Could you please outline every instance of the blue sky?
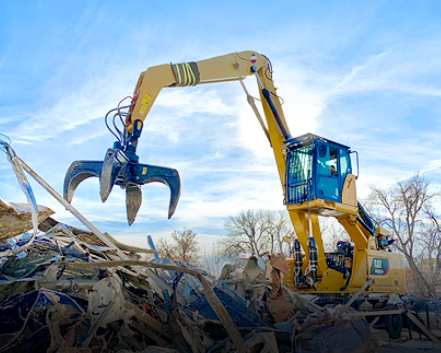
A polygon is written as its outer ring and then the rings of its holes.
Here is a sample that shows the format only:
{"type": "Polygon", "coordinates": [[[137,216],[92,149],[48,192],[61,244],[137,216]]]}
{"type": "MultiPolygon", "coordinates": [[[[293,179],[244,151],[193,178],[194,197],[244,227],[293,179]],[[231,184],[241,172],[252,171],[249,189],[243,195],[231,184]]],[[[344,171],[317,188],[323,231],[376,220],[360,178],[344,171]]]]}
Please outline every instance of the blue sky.
{"type": "MultiPolygon", "coordinates": [[[[311,132],[351,146],[360,156],[359,195],[366,195],[369,183],[387,184],[418,171],[423,172],[437,187],[441,182],[440,130],[441,62],[441,4],[437,1],[279,1],[165,2],[141,1],[0,1],[0,132],[10,137],[17,154],[61,194],[65,171],[74,160],[102,160],[114,139],[105,127],[103,116],[126,96],[132,94],[140,72],[151,66],[172,62],[196,61],[237,51],[254,50],[271,58],[278,93],[284,100],[283,108],[293,136],[311,132]]],[[[72,204],[98,227],[131,244],[146,244],[146,235],[150,233],[155,241],[187,226],[199,234],[201,242],[207,246],[224,233],[223,219],[246,209],[283,209],[282,191],[269,145],[247,102],[238,82],[165,90],[160,94],[146,122],[138,152],[143,163],[161,165],[179,169],[182,181],[181,199],[173,219],[167,220],[169,191],[164,185],[152,184],[143,187],[143,205],[132,227],[127,226],[124,192],[116,187],[105,204],[100,201],[98,180],[89,180],[79,185],[72,204]]],[[[6,156],[0,163],[0,197],[9,202],[25,202],[6,156]]],[[[80,226],[79,222],[32,180],[38,203],[55,209],[57,220],[80,226]]],[[[245,82],[252,95],[257,95],[255,80],[248,78],[245,82]]]]}

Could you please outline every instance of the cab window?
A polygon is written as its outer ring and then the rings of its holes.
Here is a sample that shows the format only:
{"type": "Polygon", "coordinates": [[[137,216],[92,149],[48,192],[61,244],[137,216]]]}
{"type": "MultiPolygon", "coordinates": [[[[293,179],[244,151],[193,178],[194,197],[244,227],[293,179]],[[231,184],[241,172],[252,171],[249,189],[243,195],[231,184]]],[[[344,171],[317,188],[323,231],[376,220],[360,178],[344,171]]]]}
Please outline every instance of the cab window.
{"type": "Polygon", "coordinates": [[[324,144],[318,144],[318,156],[317,160],[318,174],[332,176],[338,176],[338,152],[336,148],[330,147],[324,144]]]}
{"type": "Polygon", "coordinates": [[[345,180],[347,175],[352,173],[351,163],[350,158],[350,156],[347,150],[340,149],[340,163],[342,182],[343,184],[345,180]]]}
{"type": "Polygon", "coordinates": [[[330,154],[329,167],[330,175],[338,177],[338,158],[337,149],[335,148],[330,148],[330,154]]]}

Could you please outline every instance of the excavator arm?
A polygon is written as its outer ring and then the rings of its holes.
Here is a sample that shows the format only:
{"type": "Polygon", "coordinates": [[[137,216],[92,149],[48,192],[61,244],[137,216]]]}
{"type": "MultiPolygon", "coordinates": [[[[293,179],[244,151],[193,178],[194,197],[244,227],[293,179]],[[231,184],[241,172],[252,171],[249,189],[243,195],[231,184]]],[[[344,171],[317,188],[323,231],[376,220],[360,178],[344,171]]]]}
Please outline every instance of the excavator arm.
{"type": "Polygon", "coordinates": [[[104,161],[76,161],[70,167],[66,175],[64,185],[64,196],[70,203],[78,185],[84,180],[90,177],[99,177],[101,200],[105,202],[115,184],[126,190],[127,213],[129,224],[133,223],[141,205],[142,197],[140,186],[152,182],[159,182],[169,186],[171,192],[169,208],[169,218],[173,215],[179,199],[180,191],[179,173],[175,169],[144,164],[139,163],[139,158],[136,153],[137,144],[145,121],[157,97],[163,88],[194,86],[202,84],[244,80],[247,76],[255,75],[258,84],[266,122],[261,124],[270,140],[274,153],[282,186],[285,182],[285,155],[286,141],[291,138],[272,78],[271,64],[265,56],[252,51],[243,51],[200,61],[175,64],[167,64],[151,67],[141,73],[134,91],[134,95],[129,106],[115,109],[119,117],[124,117],[125,123],[124,130],[112,148],[108,149],[104,161]],[[123,108],[128,108],[127,112],[122,112],[123,108]]]}
{"type": "Polygon", "coordinates": [[[258,78],[259,90],[266,120],[270,141],[273,147],[281,180],[283,186],[285,175],[285,160],[283,153],[285,146],[285,141],[291,138],[276,90],[273,83],[270,62],[265,56],[252,51],[245,51],[194,62],[175,64],[168,64],[152,67],[141,73],[134,93],[133,106],[126,120],[127,131],[132,132],[134,122],[138,120],[144,121],[149,113],[157,97],[162,89],[168,87],[177,87],[194,86],[200,84],[214,83],[243,80],[248,76],[255,74],[258,78]]]}

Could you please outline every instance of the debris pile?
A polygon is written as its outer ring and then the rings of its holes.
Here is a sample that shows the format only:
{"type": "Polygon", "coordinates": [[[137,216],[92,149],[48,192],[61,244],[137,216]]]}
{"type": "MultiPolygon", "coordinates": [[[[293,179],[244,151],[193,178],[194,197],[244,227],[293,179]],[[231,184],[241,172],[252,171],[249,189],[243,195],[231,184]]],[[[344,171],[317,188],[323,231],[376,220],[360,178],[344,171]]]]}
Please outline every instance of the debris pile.
{"type": "Polygon", "coordinates": [[[395,317],[388,313],[391,318],[401,318],[403,314],[423,333],[434,342],[418,340],[389,342],[389,336],[380,338],[366,318],[367,314],[351,308],[370,281],[344,304],[320,306],[314,302],[319,297],[301,295],[282,285],[281,276],[289,269],[282,254],[270,256],[271,280],[267,279],[258,259],[250,256],[240,274],[232,265],[226,265],[218,279],[191,265],[161,262],[154,249],[143,249],[119,243],[108,234],[100,232],[49,186],[7,147],[9,157],[30,206],[10,203],[0,200],[0,325],[0,352],[96,353],[100,352],[119,353],[137,352],[150,353],[182,352],[187,353],[264,352],[268,353],[299,352],[394,352],[439,351],[441,343],[413,314],[398,304],[395,317]],[[38,205],[24,174],[24,169],[31,175],[84,224],[91,230],[86,231],[56,221],[50,217],[53,211],[38,205]]]}
{"type": "MultiPolygon", "coordinates": [[[[181,265],[160,263],[155,257],[152,250],[126,247],[113,249],[105,245],[93,233],[47,219],[39,225],[40,230],[32,245],[22,252],[1,257],[0,304],[0,352],[145,352],[364,352],[383,351],[386,347],[371,332],[370,326],[364,317],[341,315],[348,309],[341,305],[326,307],[317,306],[309,297],[300,295],[281,285],[280,272],[286,270],[283,256],[272,256],[270,260],[272,267],[272,282],[261,278],[253,257],[239,279],[217,280],[201,270],[181,265]]],[[[18,239],[2,245],[3,252],[23,247],[33,234],[24,234],[18,239]]]]}
{"type": "MultiPolygon", "coordinates": [[[[126,259],[119,256],[117,251],[106,247],[93,234],[56,222],[50,218],[40,225],[41,230],[53,225],[44,232],[40,232],[26,251],[1,258],[2,270],[0,284],[1,301],[0,308],[0,352],[46,351],[51,352],[91,352],[97,351],[120,352],[124,351],[141,352],[153,347],[160,347],[164,351],[176,349],[180,352],[219,352],[257,350],[268,346],[268,352],[291,351],[292,344],[289,332],[293,330],[293,323],[288,323],[289,329],[285,330],[276,327],[269,311],[263,305],[251,311],[246,299],[226,283],[219,282],[207,275],[193,269],[140,260],[140,254],[123,250],[126,259]]],[[[13,244],[2,245],[4,251],[23,246],[32,235],[28,233],[13,244]]]]}

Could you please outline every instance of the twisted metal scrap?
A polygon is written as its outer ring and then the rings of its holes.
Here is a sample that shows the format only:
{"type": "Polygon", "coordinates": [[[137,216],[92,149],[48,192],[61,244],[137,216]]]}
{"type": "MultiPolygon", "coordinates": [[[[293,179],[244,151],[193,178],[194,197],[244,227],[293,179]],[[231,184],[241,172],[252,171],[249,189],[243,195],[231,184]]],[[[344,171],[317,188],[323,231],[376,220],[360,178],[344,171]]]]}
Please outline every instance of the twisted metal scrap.
{"type": "Polygon", "coordinates": [[[129,260],[124,260],[120,261],[113,261],[94,263],[66,263],[67,268],[87,269],[108,267],[131,266],[142,266],[185,273],[195,277],[201,282],[207,300],[217,315],[236,347],[239,353],[246,353],[247,351],[244,341],[240,333],[235,324],[220,300],[215,293],[208,282],[203,275],[196,271],[185,268],[148,262],[147,261],[129,260]]]}
{"type": "Polygon", "coordinates": [[[36,200],[34,194],[22,167],[21,161],[17,156],[15,152],[12,148],[9,143],[1,139],[0,140],[0,145],[2,150],[7,154],[8,158],[12,165],[20,186],[25,194],[31,209],[31,216],[33,228],[33,234],[30,240],[24,245],[20,247],[16,247],[11,250],[0,252],[0,256],[8,256],[12,254],[17,254],[25,250],[32,245],[38,232],[38,208],[36,200]]]}

